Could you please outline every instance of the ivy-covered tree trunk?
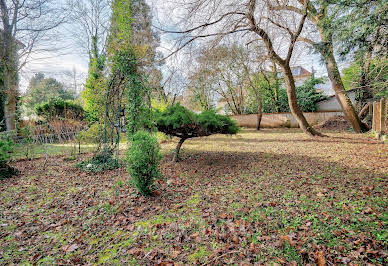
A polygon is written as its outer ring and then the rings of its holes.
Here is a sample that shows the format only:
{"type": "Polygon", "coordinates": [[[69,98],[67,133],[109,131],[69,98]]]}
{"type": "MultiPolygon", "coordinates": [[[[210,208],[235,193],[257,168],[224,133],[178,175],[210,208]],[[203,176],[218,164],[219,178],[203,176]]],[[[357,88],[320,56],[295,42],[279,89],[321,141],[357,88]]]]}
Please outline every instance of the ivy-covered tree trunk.
{"type": "Polygon", "coordinates": [[[18,85],[18,72],[14,68],[7,72],[6,74],[7,76],[5,80],[5,92],[4,111],[4,115],[6,128],[8,131],[15,130],[16,128],[16,113],[17,107],[18,85]]]}
{"type": "Polygon", "coordinates": [[[3,106],[0,107],[3,109],[5,126],[8,131],[16,129],[16,114],[18,91],[18,62],[17,47],[13,37],[11,33],[5,29],[4,31],[0,32],[0,67],[2,79],[0,83],[1,88],[0,89],[3,96],[3,106]]]}

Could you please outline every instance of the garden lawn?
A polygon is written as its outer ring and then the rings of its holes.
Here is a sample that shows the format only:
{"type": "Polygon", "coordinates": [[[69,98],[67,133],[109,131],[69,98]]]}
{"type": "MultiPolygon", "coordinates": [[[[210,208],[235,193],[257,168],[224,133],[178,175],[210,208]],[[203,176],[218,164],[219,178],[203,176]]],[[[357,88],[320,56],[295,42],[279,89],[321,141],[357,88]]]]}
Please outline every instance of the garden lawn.
{"type": "Polygon", "coordinates": [[[74,161],[65,160],[64,156],[50,157],[46,163],[44,158],[12,163],[22,172],[19,177],[0,181],[0,264],[142,264],[172,263],[179,264],[272,264],[346,264],[350,262],[360,264],[387,264],[388,226],[387,199],[388,147],[363,135],[344,133],[328,133],[329,138],[311,138],[296,130],[285,129],[256,131],[246,130],[233,137],[220,135],[186,141],[183,147],[181,163],[172,163],[170,154],[176,142],[162,144],[164,155],[161,170],[166,180],[159,182],[159,188],[152,198],[140,197],[130,185],[125,168],[98,174],[86,174],[74,168],[75,163],[91,155],[81,155],[74,161]]]}

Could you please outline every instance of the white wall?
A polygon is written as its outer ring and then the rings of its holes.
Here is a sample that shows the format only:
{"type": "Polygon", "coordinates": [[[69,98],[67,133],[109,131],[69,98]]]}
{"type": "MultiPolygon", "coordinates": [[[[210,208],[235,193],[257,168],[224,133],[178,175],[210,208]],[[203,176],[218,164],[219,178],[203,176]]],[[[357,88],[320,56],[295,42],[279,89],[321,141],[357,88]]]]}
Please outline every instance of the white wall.
{"type": "MultiPolygon", "coordinates": [[[[342,111],[342,109],[336,97],[334,96],[333,96],[328,99],[324,101],[317,103],[317,111],[342,111]]],[[[347,92],[350,99],[353,104],[355,103],[355,91],[347,92]]]]}

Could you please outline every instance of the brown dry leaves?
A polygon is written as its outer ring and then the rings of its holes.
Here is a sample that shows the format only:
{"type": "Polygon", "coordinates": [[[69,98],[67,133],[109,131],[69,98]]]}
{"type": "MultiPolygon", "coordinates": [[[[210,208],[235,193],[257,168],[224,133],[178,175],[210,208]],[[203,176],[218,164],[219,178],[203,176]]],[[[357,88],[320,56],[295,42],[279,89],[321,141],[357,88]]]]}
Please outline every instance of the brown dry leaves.
{"type": "MultiPolygon", "coordinates": [[[[59,264],[117,263],[122,264],[225,264],[315,264],[322,265],[355,263],[362,264],[383,264],[387,258],[386,233],[387,223],[384,219],[387,203],[387,177],[388,163],[386,146],[359,135],[328,133],[333,137],[312,139],[295,130],[265,130],[261,132],[244,131],[236,137],[217,136],[187,141],[184,146],[183,161],[173,165],[167,155],[160,168],[166,179],[159,181],[157,193],[149,199],[138,196],[128,183],[128,178],[125,168],[95,175],[84,174],[74,169],[74,162],[64,162],[62,157],[50,158],[47,172],[41,169],[44,159],[14,163],[23,174],[19,177],[3,181],[0,186],[0,264],[42,263],[59,264]]],[[[166,152],[173,147],[173,143],[167,143],[162,145],[166,152]]]]}

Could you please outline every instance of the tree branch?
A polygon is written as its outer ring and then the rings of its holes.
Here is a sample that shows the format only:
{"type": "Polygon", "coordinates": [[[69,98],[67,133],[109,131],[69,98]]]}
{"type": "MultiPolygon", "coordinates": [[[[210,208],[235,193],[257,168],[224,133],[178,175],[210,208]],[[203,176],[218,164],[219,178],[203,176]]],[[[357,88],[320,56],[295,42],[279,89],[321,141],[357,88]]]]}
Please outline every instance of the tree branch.
{"type": "Polygon", "coordinates": [[[166,33],[182,34],[189,33],[193,32],[199,29],[208,27],[209,26],[216,24],[220,22],[226,17],[230,15],[240,15],[244,16],[247,14],[240,12],[229,12],[224,14],[220,17],[220,18],[212,22],[203,24],[193,28],[183,31],[171,31],[165,30],[161,28],[154,26],[153,27],[166,33]]]}

